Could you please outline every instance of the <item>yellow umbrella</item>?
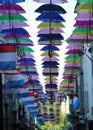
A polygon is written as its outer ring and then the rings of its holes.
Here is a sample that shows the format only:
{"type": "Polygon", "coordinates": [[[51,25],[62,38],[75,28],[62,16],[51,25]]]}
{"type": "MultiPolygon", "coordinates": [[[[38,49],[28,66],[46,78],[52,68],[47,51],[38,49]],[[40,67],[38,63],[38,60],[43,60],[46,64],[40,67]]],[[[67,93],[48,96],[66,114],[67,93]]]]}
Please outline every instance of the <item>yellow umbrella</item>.
{"type": "MultiPolygon", "coordinates": [[[[51,77],[51,80],[59,80],[55,77],[51,77]]],[[[44,79],[46,80],[50,80],[50,77],[49,76],[44,79]]]]}
{"type": "Polygon", "coordinates": [[[81,4],[78,6],[77,7],[75,10],[77,12],[93,12],[93,4],[89,3],[84,3],[82,4],[81,4]]]}
{"type": "MultiPolygon", "coordinates": [[[[49,56],[49,52],[45,52],[40,55],[42,56],[49,56]]],[[[58,56],[59,58],[59,55],[55,52],[51,52],[51,55],[54,56],[58,56]]]]}
{"type": "MultiPolygon", "coordinates": [[[[56,23],[52,22],[51,24],[51,28],[64,28],[65,26],[61,23],[60,22],[56,23]]],[[[50,22],[44,22],[40,23],[37,27],[38,28],[49,28],[50,22]]]]}

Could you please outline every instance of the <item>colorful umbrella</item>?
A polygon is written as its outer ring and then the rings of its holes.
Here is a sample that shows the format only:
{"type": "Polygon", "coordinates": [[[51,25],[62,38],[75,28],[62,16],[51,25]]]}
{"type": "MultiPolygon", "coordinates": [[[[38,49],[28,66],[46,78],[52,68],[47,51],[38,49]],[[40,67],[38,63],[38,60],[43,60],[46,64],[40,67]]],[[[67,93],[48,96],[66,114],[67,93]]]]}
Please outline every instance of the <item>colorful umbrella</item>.
{"type": "Polygon", "coordinates": [[[23,13],[25,13],[25,11],[21,6],[14,4],[3,4],[1,5],[0,6],[0,14],[10,14],[8,13],[12,14],[23,13]]]}
{"type": "Polygon", "coordinates": [[[35,10],[35,12],[42,13],[50,13],[50,11],[56,13],[61,14],[65,14],[66,12],[61,6],[53,4],[45,4],[39,7],[39,8],[35,10]]]}
{"type": "Polygon", "coordinates": [[[67,3],[67,0],[45,0],[47,1],[41,0],[32,0],[36,2],[47,3],[67,3]]]}
{"type": "Polygon", "coordinates": [[[0,3],[3,4],[13,4],[23,2],[26,0],[7,0],[9,1],[5,0],[0,0],[0,3]]]}

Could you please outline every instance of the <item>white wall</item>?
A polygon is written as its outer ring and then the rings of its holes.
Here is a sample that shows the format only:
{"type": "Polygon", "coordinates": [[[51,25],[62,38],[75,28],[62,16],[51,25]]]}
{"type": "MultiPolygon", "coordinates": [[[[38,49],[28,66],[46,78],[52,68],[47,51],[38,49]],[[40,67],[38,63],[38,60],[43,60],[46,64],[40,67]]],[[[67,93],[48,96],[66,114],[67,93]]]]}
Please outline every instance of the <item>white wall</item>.
{"type": "Polygon", "coordinates": [[[88,110],[90,110],[91,113],[91,109],[93,105],[93,97],[92,94],[93,96],[93,91],[92,90],[93,86],[91,85],[93,85],[92,70],[92,61],[89,59],[93,57],[91,57],[91,52],[90,54],[87,50],[86,53],[83,58],[83,66],[82,64],[83,68],[83,72],[84,84],[84,94],[85,108],[85,112],[88,110]]]}

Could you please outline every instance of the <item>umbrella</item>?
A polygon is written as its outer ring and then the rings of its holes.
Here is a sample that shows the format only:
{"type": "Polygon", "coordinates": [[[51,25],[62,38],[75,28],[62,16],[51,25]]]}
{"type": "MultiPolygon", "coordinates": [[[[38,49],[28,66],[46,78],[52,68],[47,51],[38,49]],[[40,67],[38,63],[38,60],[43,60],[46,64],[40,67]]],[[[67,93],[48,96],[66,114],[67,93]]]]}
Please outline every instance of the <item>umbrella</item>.
{"type": "Polygon", "coordinates": [[[67,3],[67,0],[51,0],[53,1],[48,0],[44,1],[46,0],[32,0],[36,2],[47,3],[67,3]]]}
{"type": "Polygon", "coordinates": [[[79,13],[78,14],[75,18],[75,20],[82,21],[82,20],[85,21],[93,20],[93,16],[92,18],[93,14],[93,13],[83,12],[79,13]]]}
{"type": "Polygon", "coordinates": [[[59,59],[55,57],[52,56],[52,57],[47,56],[43,58],[42,61],[51,61],[49,60],[54,61],[59,61],[59,59]]]}
{"type": "Polygon", "coordinates": [[[58,14],[54,13],[48,14],[50,13],[44,13],[40,15],[35,19],[38,21],[40,21],[49,22],[51,17],[51,22],[57,22],[55,23],[60,22],[64,22],[66,21],[62,18],[63,17],[58,14]]]}
{"type": "Polygon", "coordinates": [[[5,0],[0,0],[0,3],[3,4],[13,4],[23,2],[26,0],[7,0],[9,1],[5,0]]]}
{"type": "Polygon", "coordinates": [[[86,20],[77,20],[75,24],[74,23],[74,27],[87,28],[87,27],[92,28],[93,28],[93,20],[88,20],[90,19],[86,20]]]}
{"type": "Polygon", "coordinates": [[[11,22],[7,22],[1,25],[3,26],[0,26],[0,30],[6,29],[10,29],[8,28],[12,29],[13,27],[16,28],[24,27],[29,26],[27,23],[23,22],[17,22],[9,23],[11,22]]]}
{"type": "Polygon", "coordinates": [[[35,10],[35,12],[42,13],[47,13],[54,12],[60,14],[65,14],[66,12],[61,6],[53,4],[45,4],[39,7],[39,8],[35,10]]]}
{"type": "Polygon", "coordinates": [[[64,54],[78,54],[82,55],[83,53],[83,51],[79,49],[70,49],[64,54]]]}
{"type": "Polygon", "coordinates": [[[18,55],[19,54],[23,53],[21,54],[24,54],[25,57],[25,53],[33,53],[34,52],[32,48],[28,47],[18,47],[17,50],[18,55]]]}
{"type": "Polygon", "coordinates": [[[14,4],[3,4],[1,5],[0,6],[0,14],[10,14],[8,13],[12,14],[23,13],[25,13],[25,11],[21,6],[14,4]]]}
{"type": "Polygon", "coordinates": [[[50,57],[54,56],[59,57],[59,55],[55,52],[45,52],[40,55],[42,56],[52,56],[50,57]]]}
{"type": "Polygon", "coordinates": [[[93,11],[92,7],[93,9],[91,2],[89,3],[83,3],[78,6],[77,7],[75,10],[77,12],[90,12],[90,14],[92,10],[93,11]]]}
{"type": "Polygon", "coordinates": [[[17,22],[22,21],[20,22],[27,21],[27,19],[23,16],[19,14],[2,14],[4,15],[0,15],[0,22],[17,22]]]}
{"type": "Polygon", "coordinates": [[[93,1],[91,0],[78,0],[76,1],[81,3],[82,2],[91,3],[93,1]]]}
{"type": "Polygon", "coordinates": [[[73,49],[77,50],[78,49],[83,50],[83,45],[82,44],[78,44],[68,43],[68,47],[67,45],[66,49],[73,49]]]}
{"type": "MultiPolygon", "coordinates": [[[[64,28],[65,26],[60,22],[51,22],[51,27],[51,28],[55,29],[53,28],[64,28]]],[[[36,27],[39,28],[49,28],[50,30],[50,25],[49,27],[50,23],[50,22],[42,22],[36,27]]]]}
{"type": "MultiPolygon", "coordinates": [[[[48,41],[38,41],[38,44],[41,45],[49,45],[50,43],[49,39],[48,41]]],[[[52,44],[55,45],[61,45],[62,43],[62,41],[60,40],[52,40],[52,44]]]]}
{"type": "Polygon", "coordinates": [[[23,38],[30,37],[29,33],[24,29],[22,28],[17,28],[13,29],[5,29],[0,32],[5,34],[4,38],[23,38]]]}
{"type": "Polygon", "coordinates": [[[65,70],[70,69],[79,69],[80,71],[81,66],[79,65],[72,65],[74,66],[65,65],[64,69],[67,69],[65,70]]]}
{"type": "Polygon", "coordinates": [[[60,34],[39,34],[38,37],[42,37],[37,41],[42,41],[55,40],[63,40],[63,36],[60,34]]]}
{"type": "Polygon", "coordinates": [[[50,48],[50,51],[59,51],[59,50],[56,46],[52,45],[48,45],[44,46],[41,50],[42,51],[48,51],[50,48]]]}
{"type": "MultiPolygon", "coordinates": [[[[39,30],[38,33],[39,34],[49,34],[50,33],[50,29],[46,28],[47,29],[44,29],[43,28],[39,30]]],[[[53,28],[51,31],[51,33],[55,34],[58,33],[63,33],[63,30],[59,28],[53,28]]]]}

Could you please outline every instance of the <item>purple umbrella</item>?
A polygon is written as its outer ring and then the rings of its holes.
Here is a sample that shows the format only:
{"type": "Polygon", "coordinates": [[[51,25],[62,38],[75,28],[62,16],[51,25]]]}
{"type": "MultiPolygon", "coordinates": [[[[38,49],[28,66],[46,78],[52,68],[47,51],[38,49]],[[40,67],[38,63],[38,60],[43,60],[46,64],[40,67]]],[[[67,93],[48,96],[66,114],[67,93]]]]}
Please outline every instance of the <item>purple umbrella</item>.
{"type": "MultiPolygon", "coordinates": [[[[41,29],[37,32],[40,34],[49,34],[50,33],[50,29],[46,28],[47,29],[41,29]]],[[[55,28],[51,30],[51,33],[63,33],[63,30],[59,28],[55,28]]]]}
{"type": "Polygon", "coordinates": [[[10,14],[8,13],[14,14],[21,13],[25,13],[25,11],[20,5],[12,4],[3,4],[1,5],[0,6],[0,14],[10,14]]]}
{"type": "Polygon", "coordinates": [[[82,20],[85,21],[93,20],[92,14],[91,13],[87,13],[81,12],[83,13],[78,13],[78,14],[75,18],[76,22],[77,20],[82,21],[82,20]]]}
{"type": "Polygon", "coordinates": [[[3,23],[1,27],[0,25],[0,30],[6,29],[10,29],[8,28],[12,29],[13,27],[16,28],[24,27],[29,26],[26,22],[15,22],[9,23],[11,22],[5,22],[4,25],[3,23]]]}
{"type": "Polygon", "coordinates": [[[51,3],[49,2],[56,3],[67,3],[67,0],[34,0],[32,1],[43,3],[51,3]]]}

